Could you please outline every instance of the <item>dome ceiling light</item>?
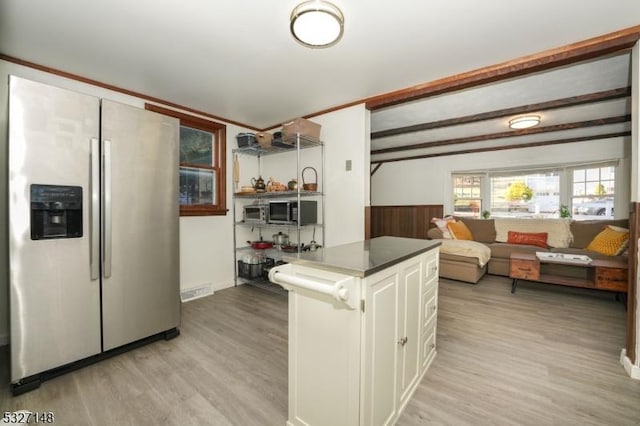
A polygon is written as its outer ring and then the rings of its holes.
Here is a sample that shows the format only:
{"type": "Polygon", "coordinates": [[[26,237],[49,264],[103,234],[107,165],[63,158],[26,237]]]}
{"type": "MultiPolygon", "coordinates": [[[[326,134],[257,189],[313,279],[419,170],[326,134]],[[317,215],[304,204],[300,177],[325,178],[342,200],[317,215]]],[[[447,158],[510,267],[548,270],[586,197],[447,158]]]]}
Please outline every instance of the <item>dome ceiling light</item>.
{"type": "Polygon", "coordinates": [[[509,120],[509,127],[513,129],[524,129],[536,126],[540,123],[540,116],[536,115],[531,115],[529,116],[523,116],[519,117],[509,120]]]}
{"type": "Polygon", "coordinates": [[[312,0],[303,2],[294,8],[291,14],[290,21],[290,30],[295,39],[304,46],[312,48],[324,48],[329,47],[337,43],[342,37],[344,27],[344,17],[340,9],[331,3],[321,0],[312,0]]]}

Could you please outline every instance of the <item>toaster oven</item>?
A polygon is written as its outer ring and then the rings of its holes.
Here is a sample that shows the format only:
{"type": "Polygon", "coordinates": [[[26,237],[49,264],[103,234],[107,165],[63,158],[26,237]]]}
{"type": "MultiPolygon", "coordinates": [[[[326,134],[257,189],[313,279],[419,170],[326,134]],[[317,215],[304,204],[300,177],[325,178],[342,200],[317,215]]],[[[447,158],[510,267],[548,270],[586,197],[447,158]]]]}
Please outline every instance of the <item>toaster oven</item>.
{"type": "Polygon", "coordinates": [[[243,206],[243,221],[247,223],[265,224],[268,223],[268,210],[269,206],[265,204],[254,204],[243,206]]]}

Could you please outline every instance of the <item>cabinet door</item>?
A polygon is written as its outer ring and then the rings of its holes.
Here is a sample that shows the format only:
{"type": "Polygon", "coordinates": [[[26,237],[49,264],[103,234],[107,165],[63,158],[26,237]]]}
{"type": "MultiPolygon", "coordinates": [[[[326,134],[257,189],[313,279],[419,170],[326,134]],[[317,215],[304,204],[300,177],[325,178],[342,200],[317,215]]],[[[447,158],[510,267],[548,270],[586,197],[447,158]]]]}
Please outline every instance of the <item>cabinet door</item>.
{"type": "Polygon", "coordinates": [[[436,340],[436,324],[437,320],[434,316],[429,322],[425,328],[422,346],[422,358],[421,367],[423,371],[428,368],[435,354],[436,340]]]}
{"type": "Polygon", "coordinates": [[[366,425],[381,425],[392,424],[397,414],[397,383],[396,372],[398,351],[397,346],[399,328],[398,319],[399,285],[398,268],[393,268],[367,278],[365,286],[364,338],[363,353],[364,366],[363,383],[363,402],[361,424],[366,425]]]}
{"type": "Polygon", "coordinates": [[[422,308],[423,257],[420,257],[401,264],[399,275],[400,279],[399,288],[400,300],[398,314],[400,325],[400,336],[396,346],[399,351],[399,358],[398,371],[399,407],[402,407],[414,389],[420,370],[420,356],[422,328],[421,308],[422,308]]]}

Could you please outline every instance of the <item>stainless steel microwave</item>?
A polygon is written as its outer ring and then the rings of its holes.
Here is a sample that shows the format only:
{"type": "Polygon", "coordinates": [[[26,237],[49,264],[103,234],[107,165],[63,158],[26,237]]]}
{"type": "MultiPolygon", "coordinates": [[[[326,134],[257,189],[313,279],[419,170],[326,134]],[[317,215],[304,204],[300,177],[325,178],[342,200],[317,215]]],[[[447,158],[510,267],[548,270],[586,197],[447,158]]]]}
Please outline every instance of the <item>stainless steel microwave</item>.
{"type": "Polygon", "coordinates": [[[249,223],[267,224],[268,212],[269,206],[265,204],[254,204],[252,205],[247,205],[243,206],[243,221],[249,223]]]}
{"type": "Polygon", "coordinates": [[[300,216],[300,225],[317,224],[317,201],[311,200],[300,200],[300,211],[298,212],[298,201],[294,200],[274,200],[269,202],[268,217],[268,222],[274,224],[292,224],[294,225],[298,223],[298,213],[300,216]]]}

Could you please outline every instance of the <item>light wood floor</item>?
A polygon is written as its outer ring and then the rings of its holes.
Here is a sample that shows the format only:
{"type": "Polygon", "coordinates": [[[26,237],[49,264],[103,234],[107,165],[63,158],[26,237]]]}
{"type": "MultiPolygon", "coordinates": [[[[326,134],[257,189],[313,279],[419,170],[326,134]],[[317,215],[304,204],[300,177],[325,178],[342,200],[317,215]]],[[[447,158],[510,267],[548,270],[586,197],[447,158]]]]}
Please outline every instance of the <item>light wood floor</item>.
{"type": "MultiPolygon", "coordinates": [[[[617,360],[624,343],[625,308],[608,294],[548,285],[521,282],[515,295],[510,295],[510,279],[490,276],[475,286],[441,279],[438,324],[438,354],[399,422],[405,425],[640,425],[640,381],[630,380],[617,360]]],[[[8,356],[6,347],[0,349],[0,411],[10,410],[54,411],[57,425],[284,425],[287,413],[287,297],[255,288],[242,286],[217,292],[214,296],[183,304],[182,335],[175,340],[158,342],[46,382],[38,390],[13,398],[8,391],[8,356]]]]}

